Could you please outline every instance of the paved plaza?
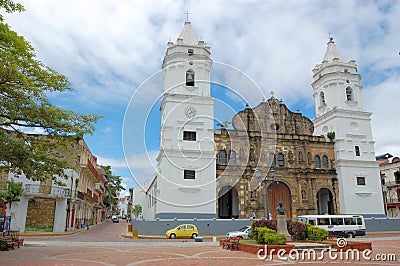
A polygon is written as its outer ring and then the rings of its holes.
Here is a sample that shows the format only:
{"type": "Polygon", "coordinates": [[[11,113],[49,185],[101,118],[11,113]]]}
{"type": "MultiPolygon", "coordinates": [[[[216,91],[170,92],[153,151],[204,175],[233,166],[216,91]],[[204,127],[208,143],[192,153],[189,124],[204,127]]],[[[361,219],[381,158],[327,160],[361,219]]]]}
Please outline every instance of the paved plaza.
{"type": "Polygon", "coordinates": [[[276,256],[262,260],[256,255],[240,251],[231,251],[222,249],[219,244],[207,238],[202,242],[195,242],[191,239],[135,239],[125,238],[121,235],[126,232],[126,223],[116,223],[106,222],[90,229],[73,234],[50,236],[23,236],[27,245],[14,250],[0,252],[0,265],[132,265],[255,265],[276,265],[300,263],[305,265],[309,264],[316,265],[331,264],[386,265],[400,265],[400,235],[373,235],[355,240],[359,241],[365,240],[373,242],[373,250],[372,254],[367,254],[370,260],[365,260],[360,254],[360,259],[346,259],[345,256],[335,258],[326,253],[323,259],[319,258],[308,260],[294,260],[285,255],[282,260],[276,256]],[[376,261],[376,257],[388,259],[389,254],[395,255],[395,261],[376,261]]]}

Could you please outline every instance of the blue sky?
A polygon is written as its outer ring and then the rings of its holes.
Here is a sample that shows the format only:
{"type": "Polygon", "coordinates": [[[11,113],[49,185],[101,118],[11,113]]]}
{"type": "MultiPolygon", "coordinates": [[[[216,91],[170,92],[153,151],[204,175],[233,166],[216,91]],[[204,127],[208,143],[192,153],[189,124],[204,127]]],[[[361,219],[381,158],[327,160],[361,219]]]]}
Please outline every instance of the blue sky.
{"type": "MultiPolygon", "coordinates": [[[[398,116],[395,108],[400,95],[400,22],[400,1],[360,1],[350,0],[328,1],[307,0],[299,1],[163,1],[134,1],[112,0],[101,1],[57,0],[20,1],[28,11],[18,14],[5,15],[6,21],[14,30],[23,35],[32,43],[40,60],[69,78],[75,90],[67,94],[50,96],[52,101],[63,107],[85,113],[97,113],[105,116],[97,125],[97,130],[93,136],[86,136],[85,139],[94,155],[98,156],[100,164],[111,165],[114,173],[121,176],[128,187],[134,186],[135,182],[125,162],[122,140],[124,116],[132,97],[139,87],[160,71],[168,39],[175,41],[184,24],[186,9],[190,12],[190,20],[197,36],[203,38],[211,47],[212,59],[219,64],[226,64],[245,74],[269,97],[268,91],[275,90],[275,98],[281,98],[293,112],[298,109],[311,119],[315,116],[312,85],[312,68],[322,60],[330,31],[343,57],[356,60],[362,79],[365,109],[373,113],[372,126],[377,154],[388,152],[400,156],[398,116]]],[[[158,107],[154,106],[146,125],[146,135],[141,139],[131,139],[140,146],[146,139],[148,147],[144,154],[139,151],[131,156],[135,176],[141,180],[151,178],[155,172],[149,161],[154,163],[157,154],[159,119],[158,107]]],[[[221,91],[214,87],[213,95],[227,102],[237,110],[244,105],[228,91],[221,91]]],[[[144,100],[157,99],[158,89],[149,88],[143,96],[144,100]]],[[[230,113],[216,107],[217,118],[227,120],[230,113]]],[[[248,95],[254,103],[261,100],[259,96],[248,95]]],[[[137,104],[136,109],[148,113],[137,104]]],[[[244,93],[246,88],[237,88],[244,93]]],[[[137,122],[133,116],[133,123],[137,122]]]]}

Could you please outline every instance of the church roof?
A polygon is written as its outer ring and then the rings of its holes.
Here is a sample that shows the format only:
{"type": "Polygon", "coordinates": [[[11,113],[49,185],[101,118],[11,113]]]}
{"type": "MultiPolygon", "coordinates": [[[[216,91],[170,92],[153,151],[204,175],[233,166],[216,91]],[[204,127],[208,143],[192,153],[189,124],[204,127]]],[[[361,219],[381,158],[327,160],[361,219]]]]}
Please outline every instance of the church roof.
{"type": "Polygon", "coordinates": [[[339,61],[344,62],[344,59],[337,48],[334,42],[332,36],[329,40],[329,41],[327,44],[327,49],[324,56],[323,61],[333,61],[333,59],[337,58],[338,60],[339,61]]]}
{"type": "Polygon", "coordinates": [[[186,21],[182,30],[178,38],[178,41],[182,41],[183,44],[188,45],[196,45],[198,44],[198,40],[191,26],[191,22],[187,21],[186,21]]]}

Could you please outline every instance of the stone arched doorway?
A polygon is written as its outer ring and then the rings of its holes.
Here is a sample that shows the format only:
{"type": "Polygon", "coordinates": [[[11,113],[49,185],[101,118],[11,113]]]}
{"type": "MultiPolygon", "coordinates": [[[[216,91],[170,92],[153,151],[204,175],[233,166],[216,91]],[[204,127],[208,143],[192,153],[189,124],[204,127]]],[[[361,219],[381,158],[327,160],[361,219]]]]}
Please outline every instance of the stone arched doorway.
{"type": "Polygon", "coordinates": [[[268,187],[268,205],[269,211],[272,216],[272,219],[275,220],[277,219],[277,213],[276,209],[278,206],[279,202],[282,202],[282,204],[285,209],[285,213],[287,217],[288,221],[292,219],[292,206],[291,193],[289,188],[285,183],[281,182],[273,182],[275,183],[271,183],[268,187]]]}
{"type": "Polygon", "coordinates": [[[239,216],[238,203],[239,203],[237,190],[233,187],[229,186],[225,186],[220,189],[220,190],[218,194],[218,218],[223,219],[238,218],[239,216]]]}
{"type": "Polygon", "coordinates": [[[318,214],[334,214],[334,210],[333,205],[334,202],[332,194],[329,189],[325,188],[321,188],[317,193],[317,206],[318,214]]]}

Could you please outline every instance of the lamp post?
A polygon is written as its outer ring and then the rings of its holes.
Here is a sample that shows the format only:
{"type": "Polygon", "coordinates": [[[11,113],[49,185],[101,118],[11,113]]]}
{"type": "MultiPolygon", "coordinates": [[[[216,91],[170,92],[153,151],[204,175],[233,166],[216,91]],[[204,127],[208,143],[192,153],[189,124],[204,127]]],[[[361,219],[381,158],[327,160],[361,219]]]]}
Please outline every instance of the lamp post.
{"type": "Polygon", "coordinates": [[[275,170],[271,168],[269,171],[269,179],[266,175],[265,178],[261,180],[260,174],[258,169],[256,167],[255,173],[256,177],[260,184],[263,183],[266,194],[265,203],[266,216],[266,220],[270,220],[269,214],[268,199],[269,195],[268,194],[268,186],[270,182],[274,182],[275,180],[275,170]]]}

